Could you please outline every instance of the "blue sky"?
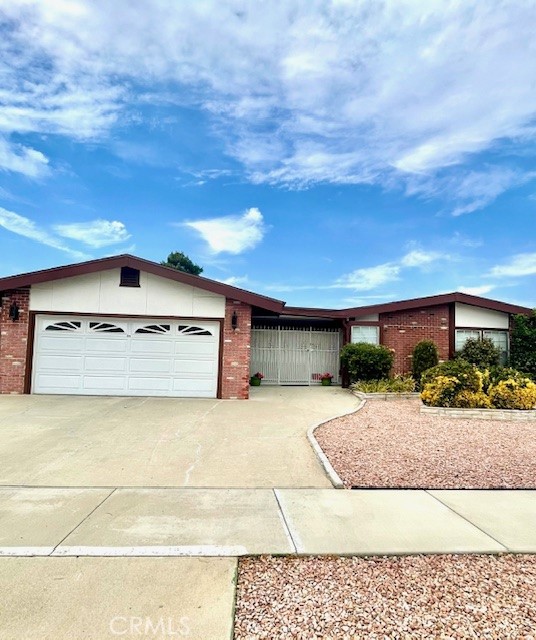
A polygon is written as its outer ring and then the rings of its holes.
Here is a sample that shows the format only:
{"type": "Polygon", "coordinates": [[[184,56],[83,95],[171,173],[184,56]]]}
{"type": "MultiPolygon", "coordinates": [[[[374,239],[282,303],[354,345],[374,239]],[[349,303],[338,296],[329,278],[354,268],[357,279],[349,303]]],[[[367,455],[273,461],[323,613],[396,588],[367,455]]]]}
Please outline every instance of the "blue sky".
{"type": "Polygon", "coordinates": [[[299,305],[334,307],[360,305],[458,290],[530,306],[536,306],[536,38],[536,4],[524,0],[476,2],[369,1],[193,2],[159,1],[3,0],[0,14],[0,276],[126,252],[159,262],[174,250],[183,251],[205,268],[204,275],[299,305]]]}

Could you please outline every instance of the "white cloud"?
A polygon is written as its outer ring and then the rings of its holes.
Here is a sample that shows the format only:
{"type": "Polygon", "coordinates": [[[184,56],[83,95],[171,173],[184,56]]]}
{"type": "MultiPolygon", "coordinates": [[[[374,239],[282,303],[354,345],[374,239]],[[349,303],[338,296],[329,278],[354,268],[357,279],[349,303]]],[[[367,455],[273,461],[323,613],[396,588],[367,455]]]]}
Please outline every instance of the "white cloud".
{"type": "Polygon", "coordinates": [[[248,276],[232,276],[220,281],[226,284],[240,288],[249,283],[249,279],[248,276]]]}
{"type": "Polygon", "coordinates": [[[490,270],[489,275],[500,278],[505,277],[515,277],[532,275],[536,274],[536,253],[522,253],[512,257],[509,262],[495,266],[490,270]]]}
{"type": "Polygon", "coordinates": [[[31,178],[39,178],[45,176],[49,173],[48,158],[41,152],[29,147],[10,143],[0,137],[0,170],[20,173],[31,178]]]}
{"type": "Polygon", "coordinates": [[[445,256],[439,252],[431,251],[425,251],[418,249],[413,249],[401,258],[400,263],[402,267],[417,267],[431,263],[445,256]]]}
{"type": "Polygon", "coordinates": [[[0,207],[0,226],[11,232],[34,240],[42,244],[64,252],[78,259],[87,259],[91,257],[82,252],[74,250],[67,246],[59,239],[55,237],[44,229],[40,227],[33,221],[23,216],[0,207]]]}
{"type": "MultiPolygon", "coordinates": [[[[112,3],[84,1],[2,0],[4,21],[0,77],[0,98],[4,106],[0,121],[0,132],[11,133],[57,133],[81,140],[108,136],[110,129],[132,121],[135,103],[130,86],[136,86],[142,100],[172,103],[204,108],[213,118],[212,124],[224,140],[229,155],[241,162],[252,181],[303,187],[317,182],[393,184],[400,180],[432,175],[448,167],[457,181],[464,181],[460,163],[506,141],[529,141],[535,138],[536,90],[533,65],[526,62],[532,47],[536,4],[506,0],[453,2],[440,5],[406,0],[387,2],[325,2],[243,3],[233,0],[222,2],[165,3],[156,0],[139,3],[117,0],[112,3]]],[[[456,216],[487,205],[499,192],[516,184],[506,180],[491,190],[473,183],[474,195],[453,206],[456,216]]]]}
{"type": "Polygon", "coordinates": [[[358,291],[365,291],[375,289],[379,286],[399,279],[400,266],[388,263],[373,267],[356,269],[352,272],[341,277],[331,286],[334,288],[346,288],[358,291]]]}
{"type": "Polygon", "coordinates": [[[488,284],[484,285],[470,287],[461,286],[456,289],[459,291],[468,294],[477,296],[481,296],[490,293],[494,288],[495,290],[495,285],[488,284]]]}
{"type": "Polygon", "coordinates": [[[53,227],[57,234],[63,237],[79,241],[89,246],[96,248],[100,248],[125,241],[131,237],[123,223],[118,221],[111,221],[100,219],[88,222],[56,225],[53,227]]]}
{"type": "Polygon", "coordinates": [[[242,215],[234,215],[211,219],[187,222],[182,224],[197,231],[207,243],[212,253],[220,253],[225,252],[233,254],[240,254],[257,246],[263,239],[266,229],[262,215],[258,208],[251,207],[242,215]]]}

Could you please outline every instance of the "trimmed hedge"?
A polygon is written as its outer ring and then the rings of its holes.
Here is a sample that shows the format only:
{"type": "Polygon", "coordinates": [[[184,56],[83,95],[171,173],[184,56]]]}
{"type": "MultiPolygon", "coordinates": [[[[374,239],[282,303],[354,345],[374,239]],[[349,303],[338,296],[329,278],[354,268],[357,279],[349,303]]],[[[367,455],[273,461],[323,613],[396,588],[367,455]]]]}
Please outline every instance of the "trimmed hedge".
{"type": "Polygon", "coordinates": [[[393,353],[386,347],[382,345],[374,345],[366,343],[352,343],[345,345],[342,349],[340,354],[342,366],[347,369],[351,382],[355,382],[359,380],[379,380],[388,377],[393,364],[394,358],[393,353]]]}

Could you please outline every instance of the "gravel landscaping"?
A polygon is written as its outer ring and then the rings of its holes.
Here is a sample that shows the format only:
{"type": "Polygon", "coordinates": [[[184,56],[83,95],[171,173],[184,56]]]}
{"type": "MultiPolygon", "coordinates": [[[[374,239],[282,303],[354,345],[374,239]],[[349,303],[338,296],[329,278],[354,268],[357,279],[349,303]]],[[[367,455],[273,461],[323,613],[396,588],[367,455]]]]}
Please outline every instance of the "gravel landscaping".
{"type": "Polygon", "coordinates": [[[367,638],[380,640],[405,638],[420,639],[438,638],[447,639],[478,638],[535,640],[536,633],[536,556],[490,556],[444,555],[382,558],[334,558],[330,557],[288,558],[261,557],[240,559],[235,618],[235,640],[271,639],[344,640],[367,638]]]}
{"type": "Polygon", "coordinates": [[[419,399],[410,400],[380,401],[368,400],[363,408],[353,414],[330,421],[315,431],[315,437],[347,488],[356,487],[451,489],[536,488],[536,423],[493,420],[463,419],[421,414],[419,399]]]}

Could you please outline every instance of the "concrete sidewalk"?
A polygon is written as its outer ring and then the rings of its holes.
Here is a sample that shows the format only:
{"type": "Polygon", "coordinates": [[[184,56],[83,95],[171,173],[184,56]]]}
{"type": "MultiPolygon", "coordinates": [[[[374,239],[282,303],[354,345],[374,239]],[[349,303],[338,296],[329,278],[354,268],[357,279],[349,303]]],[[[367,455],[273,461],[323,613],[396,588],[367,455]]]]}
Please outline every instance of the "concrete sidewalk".
{"type": "Polygon", "coordinates": [[[271,554],[326,554],[353,555],[439,553],[496,553],[505,552],[536,553],[536,491],[453,491],[389,490],[336,491],[328,489],[131,489],[0,488],[0,556],[228,556],[271,554]]]}

